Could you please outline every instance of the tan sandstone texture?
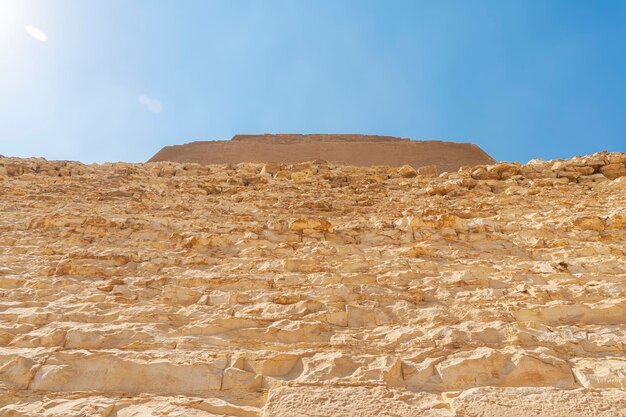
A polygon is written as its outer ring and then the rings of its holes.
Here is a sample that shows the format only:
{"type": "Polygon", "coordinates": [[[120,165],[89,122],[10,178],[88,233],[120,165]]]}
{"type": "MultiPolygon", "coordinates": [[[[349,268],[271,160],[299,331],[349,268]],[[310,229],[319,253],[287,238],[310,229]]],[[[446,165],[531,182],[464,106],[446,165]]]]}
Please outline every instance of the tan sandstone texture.
{"type": "Polygon", "coordinates": [[[463,167],[457,172],[436,175],[431,168],[420,171],[409,167],[357,167],[318,161],[291,165],[269,164],[207,165],[167,163],[85,165],[73,162],[0,158],[0,416],[119,417],[162,416],[435,416],[439,417],[626,416],[626,153],[602,153],[566,160],[463,167]]]}
{"type": "Polygon", "coordinates": [[[439,141],[417,141],[399,137],[351,134],[266,134],[264,135],[237,135],[227,141],[200,141],[165,147],[152,157],[149,162],[167,161],[171,162],[213,164],[251,162],[268,162],[294,164],[312,160],[329,160],[359,166],[386,165],[394,166],[407,165],[429,173],[455,170],[464,165],[488,164],[496,162],[476,144],[439,141]]]}

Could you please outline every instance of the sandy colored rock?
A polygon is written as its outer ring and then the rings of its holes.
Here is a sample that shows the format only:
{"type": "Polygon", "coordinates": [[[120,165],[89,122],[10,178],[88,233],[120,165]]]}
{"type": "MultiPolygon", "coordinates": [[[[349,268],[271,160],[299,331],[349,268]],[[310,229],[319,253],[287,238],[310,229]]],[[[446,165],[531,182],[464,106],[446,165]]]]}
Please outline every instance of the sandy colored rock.
{"type": "Polygon", "coordinates": [[[604,166],[600,169],[601,173],[610,179],[614,179],[619,177],[626,176],[626,166],[622,163],[615,163],[609,164],[604,166]]]}
{"type": "Polygon", "coordinates": [[[433,176],[433,177],[437,176],[439,172],[438,171],[437,165],[425,165],[427,166],[420,167],[417,171],[419,175],[426,176],[433,176]]]}
{"type": "Polygon", "coordinates": [[[473,164],[441,174],[412,166],[354,166],[320,160],[285,163],[202,164],[167,162],[85,165],[75,162],[0,157],[0,416],[203,416],[545,416],[621,416],[626,406],[626,176],[617,176],[625,154],[602,152],[566,160],[473,164]]]}
{"type": "Polygon", "coordinates": [[[397,172],[401,177],[406,178],[412,178],[417,176],[418,174],[417,170],[415,170],[412,166],[408,165],[404,165],[398,169],[397,172]]]}
{"type": "Polygon", "coordinates": [[[498,417],[502,416],[515,417],[535,416],[540,417],[563,417],[582,416],[609,417],[622,414],[623,409],[626,405],[626,398],[622,391],[612,390],[601,391],[569,390],[526,388],[473,388],[458,395],[454,394],[447,399],[455,415],[467,417],[498,417]]]}
{"type": "Polygon", "coordinates": [[[293,387],[286,387],[271,390],[263,416],[275,416],[298,415],[310,417],[322,417],[336,415],[375,416],[406,416],[447,417],[453,415],[439,395],[428,393],[416,393],[379,387],[330,388],[326,387],[312,387],[306,390],[293,387]]]}

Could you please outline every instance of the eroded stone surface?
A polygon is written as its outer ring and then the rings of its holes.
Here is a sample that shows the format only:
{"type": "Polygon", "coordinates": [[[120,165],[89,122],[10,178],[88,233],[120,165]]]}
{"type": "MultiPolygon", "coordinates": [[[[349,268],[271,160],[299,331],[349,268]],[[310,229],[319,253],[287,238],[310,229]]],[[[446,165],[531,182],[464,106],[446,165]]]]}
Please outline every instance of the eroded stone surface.
{"type": "Polygon", "coordinates": [[[319,161],[294,165],[266,164],[208,165],[163,163],[86,165],[70,162],[0,157],[0,416],[120,416],[429,415],[433,416],[620,415],[626,406],[626,177],[624,153],[601,153],[567,160],[465,167],[453,173],[394,167],[353,167],[319,161]]]}

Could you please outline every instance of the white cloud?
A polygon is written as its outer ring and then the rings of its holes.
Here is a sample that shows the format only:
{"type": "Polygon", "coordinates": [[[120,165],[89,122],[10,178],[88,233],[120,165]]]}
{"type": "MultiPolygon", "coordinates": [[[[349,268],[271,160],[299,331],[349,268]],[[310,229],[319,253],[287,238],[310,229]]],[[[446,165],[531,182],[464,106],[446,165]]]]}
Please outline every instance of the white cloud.
{"type": "Polygon", "coordinates": [[[28,35],[29,35],[36,40],[40,41],[41,42],[47,42],[48,38],[48,36],[40,29],[36,27],[29,25],[28,25],[24,28],[28,35]]]}
{"type": "Polygon", "coordinates": [[[161,102],[159,100],[151,98],[148,96],[144,94],[143,94],[139,96],[139,102],[143,105],[151,112],[155,113],[159,113],[163,110],[163,106],[161,102]]]}

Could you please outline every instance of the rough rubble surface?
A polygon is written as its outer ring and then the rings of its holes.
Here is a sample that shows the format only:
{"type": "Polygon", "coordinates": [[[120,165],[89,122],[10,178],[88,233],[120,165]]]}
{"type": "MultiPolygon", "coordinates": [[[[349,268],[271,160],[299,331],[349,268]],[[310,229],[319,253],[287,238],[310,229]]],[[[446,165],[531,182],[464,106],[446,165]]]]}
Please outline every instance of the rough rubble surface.
{"type": "Polygon", "coordinates": [[[207,165],[166,163],[85,165],[73,162],[0,158],[0,416],[438,416],[624,416],[626,405],[626,154],[605,152],[569,160],[463,167],[457,172],[431,176],[409,167],[354,167],[319,161],[291,165],[263,164],[207,165]]]}

